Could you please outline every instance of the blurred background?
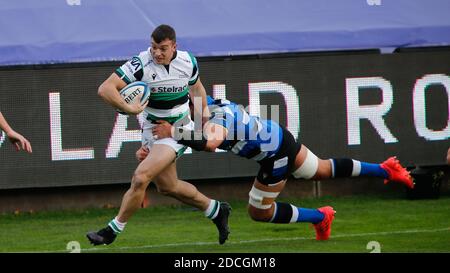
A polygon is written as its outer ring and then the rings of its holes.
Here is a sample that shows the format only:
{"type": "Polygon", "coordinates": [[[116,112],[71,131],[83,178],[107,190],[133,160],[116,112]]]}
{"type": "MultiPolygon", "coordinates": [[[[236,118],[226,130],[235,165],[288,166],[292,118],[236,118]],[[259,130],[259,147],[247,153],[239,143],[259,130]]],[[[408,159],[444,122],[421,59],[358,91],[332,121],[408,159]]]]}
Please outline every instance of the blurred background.
{"type": "MultiPolygon", "coordinates": [[[[20,1],[1,1],[0,10],[0,110],[14,129],[30,139],[34,154],[16,153],[0,130],[0,212],[114,206],[118,206],[137,164],[134,153],[140,146],[140,117],[119,115],[97,96],[97,88],[119,65],[150,46],[150,33],[160,24],[169,24],[177,31],[178,50],[187,50],[197,57],[202,81],[209,94],[219,98],[226,98],[244,105],[253,114],[276,119],[321,158],[348,157],[370,162],[381,162],[394,154],[411,170],[420,168],[425,178],[424,192],[406,193],[404,197],[421,198],[427,190],[435,198],[450,192],[446,155],[450,145],[450,2],[446,0],[415,1],[407,0],[388,1],[384,0],[306,1],[225,0],[221,1],[145,0],[24,0],[20,1]]],[[[178,162],[179,177],[195,184],[200,190],[217,198],[246,199],[258,167],[256,163],[222,152],[210,154],[188,151],[178,162]]],[[[392,185],[386,190],[381,180],[357,178],[334,181],[292,181],[283,193],[286,197],[362,194],[390,190],[405,191],[392,185]]],[[[157,194],[152,185],[149,190],[149,205],[177,202],[157,194]]]]}

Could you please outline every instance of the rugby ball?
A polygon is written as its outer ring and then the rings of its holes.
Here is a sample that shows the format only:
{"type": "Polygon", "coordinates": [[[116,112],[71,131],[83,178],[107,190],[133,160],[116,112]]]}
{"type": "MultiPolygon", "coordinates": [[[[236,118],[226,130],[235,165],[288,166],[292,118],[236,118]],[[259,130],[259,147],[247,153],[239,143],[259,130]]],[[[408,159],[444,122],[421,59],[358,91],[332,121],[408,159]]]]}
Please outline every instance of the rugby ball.
{"type": "MultiPolygon", "coordinates": [[[[149,99],[150,95],[150,90],[147,84],[147,83],[141,81],[138,81],[131,83],[126,86],[121,90],[119,92],[121,96],[125,101],[125,102],[129,104],[133,102],[137,97],[138,95],[142,93],[143,94],[140,101],[141,105],[145,104],[145,102],[149,99]]],[[[118,109],[116,111],[122,114],[127,114],[122,111],[118,109]]]]}

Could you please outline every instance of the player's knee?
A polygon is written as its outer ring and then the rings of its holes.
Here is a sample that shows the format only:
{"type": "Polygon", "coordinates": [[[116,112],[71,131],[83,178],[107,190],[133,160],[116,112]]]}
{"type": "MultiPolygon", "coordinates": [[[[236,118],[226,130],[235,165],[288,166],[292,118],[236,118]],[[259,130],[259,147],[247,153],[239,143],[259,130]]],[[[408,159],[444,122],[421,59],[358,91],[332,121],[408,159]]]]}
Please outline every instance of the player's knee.
{"type": "MultiPolygon", "coordinates": [[[[274,201],[280,192],[272,192],[266,191],[259,188],[254,184],[249,194],[249,202],[248,211],[250,218],[256,221],[268,222],[272,219],[273,213],[273,209],[274,201]]],[[[278,184],[284,186],[284,181],[283,184],[278,184]]]]}
{"type": "Polygon", "coordinates": [[[145,190],[150,182],[152,178],[147,174],[144,172],[135,171],[134,175],[133,176],[131,184],[131,188],[136,191],[145,190]]]}
{"type": "Polygon", "coordinates": [[[327,179],[331,177],[332,173],[331,168],[331,164],[329,160],[327,160],[319,159],[319,163],[318,168],[314,177],[314,179],[327,179]]]}
{"type": "Polygon", "coordinates": [[[322,161],[324,160],[319,159],[315,154],[308,149],[309,148],[304,147],[305,150],[306,148],[306,155],[302,163],[292,174],[294,178],[301,179],[299,178],[306,179],[316,179],[320,177],[326,173],[322,173],[322,161]]]}
{"type": "Polygon", "coordinates": [[[258,209],[254,207],[251,205],[249,205],[248,208],[248,213],[251,219],[255,221],[262,222],[269,222],[272,217],[273,212],[269,209],[264,210],[262,209],[258,209]]]}

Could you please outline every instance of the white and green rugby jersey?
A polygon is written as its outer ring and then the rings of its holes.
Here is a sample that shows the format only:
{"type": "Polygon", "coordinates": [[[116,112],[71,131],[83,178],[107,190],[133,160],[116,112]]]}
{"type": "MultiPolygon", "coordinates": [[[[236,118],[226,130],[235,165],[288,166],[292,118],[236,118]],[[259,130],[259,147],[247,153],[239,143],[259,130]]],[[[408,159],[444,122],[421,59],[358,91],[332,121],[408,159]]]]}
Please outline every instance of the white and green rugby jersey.
{"type": "Polygon", "coordinates": [[[194,56],[187,52],[177,50],[173,59],[168,66],[157,64],[154,61],[149,49],[132,58],[116,70],[115,73],[128,84],[135,81],[142,81],[147,83],[151,91],[149,102],[145,110],[147,114],[147,119],[153,120],[162,119],[172,122],[185,117],[189,112],[189,105],[188,101],[189,85],[195,84],[198,78],[199,72],[197,62],[194,56]]]}

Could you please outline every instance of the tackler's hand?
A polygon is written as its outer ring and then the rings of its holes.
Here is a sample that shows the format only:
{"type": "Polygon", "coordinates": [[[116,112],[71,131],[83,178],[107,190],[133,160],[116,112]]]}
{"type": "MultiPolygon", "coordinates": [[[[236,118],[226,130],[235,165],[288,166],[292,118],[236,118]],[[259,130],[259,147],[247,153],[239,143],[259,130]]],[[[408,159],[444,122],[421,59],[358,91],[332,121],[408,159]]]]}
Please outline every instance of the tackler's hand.
{"type": "Polygon", "coordinates": [[[140,162],[144,160],[147,156],[149,152],[149,149],[145,146],[141,146],[141,148],[136,151],[136,159],[140,162]]]}
{"type": "Polygon", "coordinates": [[[153,127],[152,132],[154,136],[158,139],[166,138],[170,138],[173,137],[173,127],[169,122],[162,120],[158,120],[157,123],[157,125],[153,127]]]}

